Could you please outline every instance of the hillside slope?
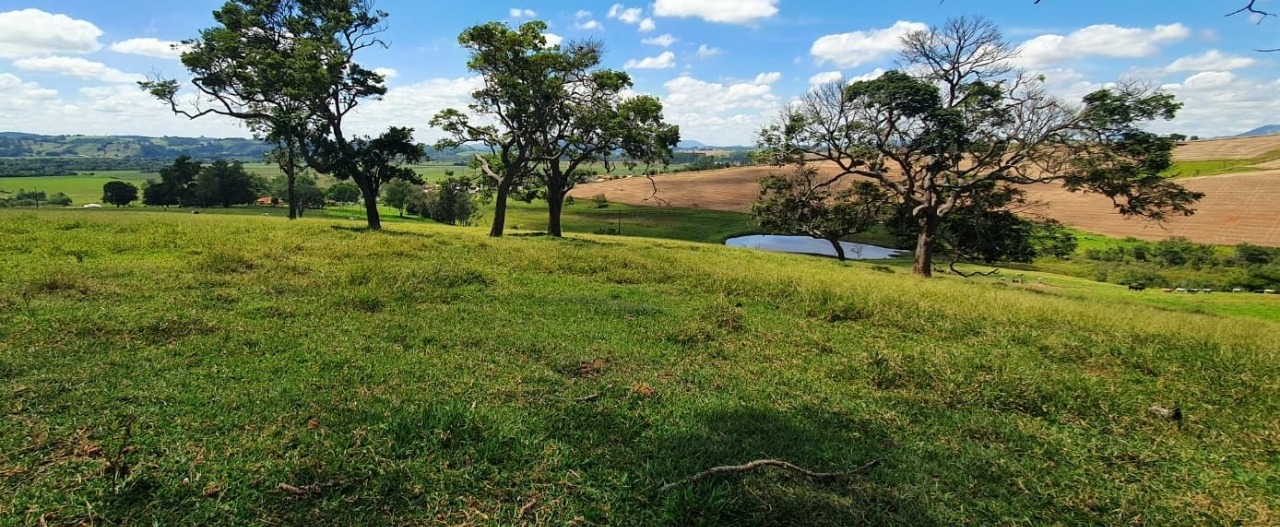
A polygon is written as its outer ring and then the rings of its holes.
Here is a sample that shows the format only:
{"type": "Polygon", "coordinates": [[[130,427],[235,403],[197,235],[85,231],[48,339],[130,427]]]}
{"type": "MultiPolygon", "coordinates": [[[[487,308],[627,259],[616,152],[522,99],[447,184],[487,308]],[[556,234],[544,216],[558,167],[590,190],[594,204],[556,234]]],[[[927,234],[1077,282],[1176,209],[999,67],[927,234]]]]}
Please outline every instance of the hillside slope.
{"type": "MultiPolygon", "coordinates": [[[[1200,243],[1231,244],[1246,242],[1261,245],[1280,246],[1280,215],[1272,204],[1280,203],[1280,160],[1270,160],[1244,168],[1234,167],[1235,173],[1216,176],[1187,178],[1179,181],[1189,188],[1206,193],[1208,197],[1196,206],[1197,213],[1190,217],[1173,218],[1163,224],[1122,218],[1106,198],[1077,194],[1046,186],[1028,188],[1031,200],[1038,202],[1031,212],[1053,218],[1083,230],[1111,236],[1127,236],[1156,241],[1171,236],[1184,236],[1200,243]]],[[[608,200],[635,205],[664,206],[748,212],[759,193],[759,180],[771,173],[786,169],[776,167],[744,167],[731,169],[658,176],[653,183],[644,178],[631,178],[580,185],[571,194],[582,200],[602,193],[608,200]]],[[[1280,135],[1270,136],[1197,141],[1180,145],[1175,151],[1175,159],[1184,162],[1255,159],[1280,151],[1280,135]]],[[[1217,164],[1209,163],[1205,171],[1217,164]]]]}
{"type": "Polygon", "coordinates": [[[154,524],[167,525],[326,524],[609,525],[1263,525],[1280,509],[1280,422],[1280,323],[1222,314],[1231,303],[1280,301],[1266,295],[1152,295],[1071,279],[1008,286],[992,280],[920,279],[830,260],[676,242],[597,237],[488,239],[481,230],[395,224],[386,232],[363,232],[322,220],[147,214],[103,210],[0,214],[0,367],[5,407],[0,426],[0,525],[154,524]],[[658,489],[711,466],[742,463],[767,456],[819,471],[857,471],[843,478],[815,479],[768,469],[658,489]],[[1178,424],[1148,409],[1177,403],[1185,416],[1178,424]]]}

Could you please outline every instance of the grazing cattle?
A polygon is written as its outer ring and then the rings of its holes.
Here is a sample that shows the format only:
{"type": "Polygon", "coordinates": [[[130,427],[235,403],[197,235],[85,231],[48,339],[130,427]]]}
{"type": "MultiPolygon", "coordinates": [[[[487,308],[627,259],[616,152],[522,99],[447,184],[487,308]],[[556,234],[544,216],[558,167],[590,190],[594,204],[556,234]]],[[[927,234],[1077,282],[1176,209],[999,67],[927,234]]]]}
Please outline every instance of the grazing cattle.
{"type": "Polygon", "coordinates": [[[1202,292],[1207,294],[1209,293],[1213,293],[1214,291],[1213,289],[1209,288],[1205,288],[1201,290],[1203,291],[1202,292]]]}
{"type": "Polygon", "coordinates": [[[1176,287],[1175,292],[1180,293],[1186,293],[1187,291],[1187,289],[1183,288],[1177,288],[1176,287]]]}
{"type": "Polygon", "coordinates": [[[1127,288],[1131,291],[1144,291],[1146,288],[1145,284],[1139,283],[1130,283],[1127,288]]]}
{"type": "Polygon", "coordinates": [[[1234,293],[1241,293],[1245,292],[1245,289],[1244,288],[1236,287],[1237,288],[1233,288],[1232,291],[1234,293]]]}
{"type": "Polygon", "coordinates": [[[1164,288],[1163,291],[1165,293],[1172,293],[1175,291],[1171,288],[1164,288]]]}
{"type": "Polygon", "coordinates": [[[1277,290],[1271,289],[1267,289],[1262,292],[1265,294],[1277,294],[1277,290]]]}

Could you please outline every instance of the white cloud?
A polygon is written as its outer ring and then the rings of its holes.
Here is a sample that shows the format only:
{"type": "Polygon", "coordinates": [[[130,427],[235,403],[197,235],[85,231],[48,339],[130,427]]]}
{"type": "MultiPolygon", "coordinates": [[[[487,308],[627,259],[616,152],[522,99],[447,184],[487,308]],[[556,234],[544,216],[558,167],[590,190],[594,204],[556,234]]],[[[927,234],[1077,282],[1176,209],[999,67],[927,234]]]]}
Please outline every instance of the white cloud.
{"type": "Polygon", "coordinates": [[[62,14],[53,14],[37,9],[25,9],[16,11],[0,12],[0,58],[10,59],[55,54],[82,54],[95,52],[102,47],[98,39],[104,32],[88,21],[74,19],[62,14]]]}
{"type": "Polygon", "coordinates": [[[810,86],[816,86],[823,85],[842,80],[844,77],[843,73],[839,71],[829,71],[827,72],[821,72],[810,77],[809,82],[810,86]]]}
{"type": "Polygon", "coordinates": [[[695,17],[711,22],[733,24],[751,24],[774,16],[779,12],[778,5],[780,0],[656,0],[653,6],[655,16],[663,17],[695,17]]]}
{"type": "Polygon", "coordinates": [[[664,34],[659,36],[642,39],[642,43],[648,45],[653,45],[663,47],[669,47],[679,40],[671,34],[664,34]]]}
{"type": "Polygon", "coordinates": [[[670,51],[666,51],[655,57],[649,57],[641,59],[636,59],[628,60],[623,67],[626,69],[667,69],[675,67],[676,54],[670,51]]]}
{"type": "Polygon", "coordinates": [[[389,80],[397,76],[398,76],[398,71],[392,68],[380,67],[373,70],[375,74],[376,73],[383,76],[385,80],[389,80]]]}
{"type": "Polygon", "coordinates": [[[629,8],[622,4],[614,4],[607,13],[608,18],[612,19],[616,19],[624,23],[633,25],[640,23],[643,18],[643,10],[640,8],[629,8]]]}
{"type": "Polygon", "coordinates": [[[1217,50],[1210,50],[1200,55],[1183,57],[1176,60],[1165,68],[1165,72],[1174,73],[1180,72],[1218,70],[1223,71],[1247,68],[1256,64],[1257,60],[1246,57],[1226,55],[1217,50]]]}
{"type": "Polygon", "coordinates": [[[1183,40],[1191,36],[1191,31],[1183,24],[1158,25],[1150,29],[1121,27],[1109,24],[1087,26],[1065,36],[1053,34],[1039,36],[1025,42],[1020,49],[1020,55],[1015,61],[1018,65],[1031,68],[1052,65],[1088,56],[1131,58],[1146,57],[1158,54],[1161,45],[1183,40]]]}
{"type": "Polygon", "coordinates": [[[773,93],[771,85],[781,79],[781,74],[777,72],[760,73],[753,80],[731,83],[709,82],[686,75],[671,80],[664,84],[667,94],[663,96],[664,112],[669,121],[680,126],[683,137],[718,145],[741,145],[752,144],[756,132],[768,122],[774,111],[780,107],[781,101],[779,96],[773,93]]]}
{"type": "Polygon", "coordinates": [[[164,41],[153,38],[134,38],[111,44],[110,50],[117,53],[137,55],[166,59],[179,59],[184,52],[188,51],[190,47],[175,41],[164,41]]]}
{"type": "Polygon", "coordinates": [[[696,56],[703,59],[721,55],[723,54],[723,50],[718,48],[711,47],[704,44],[700,45],[696,53],[696,56]]]}
{"type": "Polygon", "coordinates": [[[575,27],[582,30],[596,31],[603,30],[604,26],[598,21],[593,19],[587,19],[589,20],[575,22],[575,27]]]}
{"type": "Polygon", "coordinates": [[[512,8],[509,11],[509,16],[512,18],[533,18],[537,17],[537,13],[533,10],[530,9],[512,8]]]}
{"type": "Polygon", "coordinates": [[[882,76],[887,72],[884,68],[876,68],[873,70],[864,74],[855,76],[846,80],[850,83],[862,81],[868,81],[877,79],[882,76]]]}
{"type": "Polygon", "coordinates": [[[19,59],[13,62],[14,67],[26,71],[31,71],[63,75],[111,83],[132,83],[146,79],[141,75],[126,73],[101,63],[75,57],[51,56],[50,57],[28,58],[19,59]]]}
{"type": "Polygon", "coordinates": [[[838,67],[851,68],[878,61],[899,50],[901,38],[909,32],[929,29],[925,24],[917,22],[897,21],[891,27],[823,36],[813,43],[810,52],[817,60],[819,64],[831,63],[838,67]]]}
{"type": "Polygon", "coordinates": [[[638,32],[650,32],[656,30],[656,24],[652,18],[645,18],[639,22],[638,27],[638,32]]]}
{"type": "Polygon", "coordinates": [[[1153,123],[1152,129],[1161,132],[1176,132],[1207,137],[1234,135],[1262,125],[1275,123],[1275,115],[1280,115],[1280,99],[1274,95],[1280,88],[1280,82],[1242,77],[1227,71],[1204,71],[1191,75],[1178,84],[1164,85],[1164,89],[1175,95],[1178,101],[1184,104],[1176,119],[1170,122],[1153,123]]]}
{"type": "Polygon", "coordinates": [[[37,107],[57,98],[58,94],[57,90],[42,88],[38,84],[25,82],[17,76],[7,73],[0,73],[0,93],[6,94],[0,100],[0,115],[6,122],[17,122],[17,116],[5,115],[7,110],[25,110],[37,107]]]}
{"type": "Polygon", "coordinates": [[[553,47],[559,45],[564,41],[563,37],[554,33],[546,32],[543,35],[547,47],[553,47]]]}
{"type": "Polygon", "coordinates": [[[482,78],[476,77],[446,78],[432,79],[411,85],[392,87],[382,100],[368,102],[359,106],[352,115],[350,127],[357,134],[375,134],[385,130],[388,125],[416,127],[415,137],[418,141],[435,142],[443,133],[426,125],[438,111],[448,108],[455,108],[465,112],[471,100],[472,93],[483,86],[482,78]]]}

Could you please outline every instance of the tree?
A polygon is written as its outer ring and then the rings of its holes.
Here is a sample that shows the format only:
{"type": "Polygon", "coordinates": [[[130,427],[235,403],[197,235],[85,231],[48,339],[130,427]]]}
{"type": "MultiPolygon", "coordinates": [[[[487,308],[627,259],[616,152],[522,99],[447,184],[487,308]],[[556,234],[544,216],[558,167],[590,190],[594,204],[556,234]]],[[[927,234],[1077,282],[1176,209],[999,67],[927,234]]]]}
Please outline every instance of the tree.
{"type": "Polygon", "coordinates": [[[910,210],[917,233],[914,274],[929,277],[942,219],[1013,185],[1056,184],[1073,191],[1103,194],[1112,200],[1121,214],[1160,220],[1172,214],[1192,214],[1191,203],[1202,197],[1159,175],[1171,162],[1172,141],[1141,130],[1138,125],[1158,118],[1171,119],[1179,107],[1171,95],[1131,85],[1097,91],[1086,97],[1082,107],[1067,105],[1048,96],[1037,81],[1005,66],[1015,52],[992,24],[980,18],[960,18],[938,27],[908,34],[903,40],[902,62],[916,76],[893,70],[874,80],[822,85],[785,110],[779,123],[762,130],[760,144],[766,157],[777,164],[817,159],[836,169],[824,184],[854,179],[874,182],[910,210]]]}
{"type": "Polygon", "coordinates": [[[382,185],[397,179],[421,185],[422,179],[414,170],[406,165],[424,162],[427,158],[425,146],[413,141],[413,129],[392,127],[376,138],[362,137],[354,138],[344,145],[330,139],[318,140],[317,153],[313,162],[336,169],[332,172],[341,180],[351,179],[359,189],[364,201],[369,228],[375,230],[381,228],[378,198],[382,185]]]}
{"type": "Polygon", "coordinates": [[[346,204],[359,202],[361,197],[361,191],[355,184],[347,182],[340,182],[329,187],[325,192],[326,198],[336,203],[346,204]]]}
{"type": "Polygon", "coordinates": [[[324,207],[326,198],[325,193],[318,185],[315,179],[310,177],[300,176],[295,180],[294,191],[294,198],[297,204],[295,210],[297,217],[301,218],[307,209],[320,209],[324,207]]]}
{"type": "Polygon", "coordinates": [[[471,52],[467,68],[481,77],[484,85],[472,94],[474,100],[469,106],[472,113],[494,124],[479,124],[469,115],[455,109],[447,109],[435,115],[430,124],[441,129],[449,135],[437,143],[436,148],[442,150],[460,147],[465,144],[479,143],[488,148],[489,155],[475,154],[475,161],[479,171],[496,190],[494,218],[489,236],[501,237],[504,233],[508,197],[534,175],[540,137],[550,126],[552,104],[560,97],[563,86],[559,74],[566,63],[559,47],[548,47],[543,32],[548,28],[541,20],[523,23],[516,31],[498,21],[471,27],[459,35],[459,44],[471,52]]]}
{"type": "Polygon", "coordinates": [[[103,202],[120,207],[126,206],[138,199],[138,188],[130,183],[122,181],[109,181],[103,187],[103,202]]]}
{"type": "Polygon", "coordinates": [[[202,163],[195,161],[188,155],[182,155],[175,159],[173,163],[160,169],[160,181],[148,180],[143,186],[143,204],[150,206],[188,206],[193,205],[197,202],[193,182],[203,169],[202,163]]]}
{"type": "Polygon", "coordinates": [[[844,237],[868,230],[883,220],[890,208],[889,195],[871,182],[861,181],[837,189],[834,185],[822,185],[827,180],[820,176],[817,169],[809,165],[800,165],[792,172],[782,175],[771,175],[762,180],[759,198],[751,210],[763,229],[770,232],[789,234],[799,233],[830,242],[840,262],[847,258],[841,241],[844,237]]]}
{"type": "Polygon", "coordinates": [[[422,188],[402,179],[396,179],[386,185],[383,189],[383,203],[397,209],[403,218],[405,209],[411,198],[416,194],[422,193],[422,188]]]}
{"type": "MultiPolygon", "coordinates": [[[[221,115],[244,121],[251,128],[268,131],[267,138],[291,151],[295,145],[312,169],[361,184],[359,155],[343,128],[347,117],[364,99],[378,98],[386,93],[383,76],[356,63],[355,55],[368,48],[386,45],[378,37],[385,29],[386,12],[374,9],[372,0],[230,0],[213,15],[219,25],[202,31],[199,37],[185,42],[191,49],[182,55],[182,61],[193,77],[191,84],[196,96],[194,105],[183,105],[178,101],[182,85],[173,79],[156,79],[141,83],[141,87],[170,106],[175,113],[194,119],[209,115],[221,115]],[[313,151],[324,149],[323,157],[313,151]]],[[[369,225],[372,229],[381,228],[376,205],[367,209],[369,225]]]]}
{"type": "Polygon", "coordinates": [[[449,177],[424,193],[419,192],[410,197],[407,207],[411,213],[442,223],[452,225],[468,225],[479,211],[476,201],[472,194],[472,184],[470,180],[460,177],[449,177]]]}
{"type": "Polygon", "coordinates": [[[257,178],[247,172],[240,162],[230,163],[224,160],[218,160],[203,169],[193,183],[198,202],[205,206],[218,205],[229,209],[232,205],[251,204],[258,198],[261,184],[257,178]]]}

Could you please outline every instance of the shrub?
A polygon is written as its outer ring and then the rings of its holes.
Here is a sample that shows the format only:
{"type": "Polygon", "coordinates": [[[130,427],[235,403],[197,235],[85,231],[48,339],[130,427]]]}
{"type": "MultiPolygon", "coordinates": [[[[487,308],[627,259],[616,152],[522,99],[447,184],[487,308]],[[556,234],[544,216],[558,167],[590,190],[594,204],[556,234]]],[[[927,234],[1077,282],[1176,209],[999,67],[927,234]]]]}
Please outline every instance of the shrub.
{"type": "Polygon", "coordinates": [[[593,195],[592,200],[596,207],[597,208],[607,208],[609,205],[607,198],[604,194],[598,194],[594,196],[593,195]]]}

